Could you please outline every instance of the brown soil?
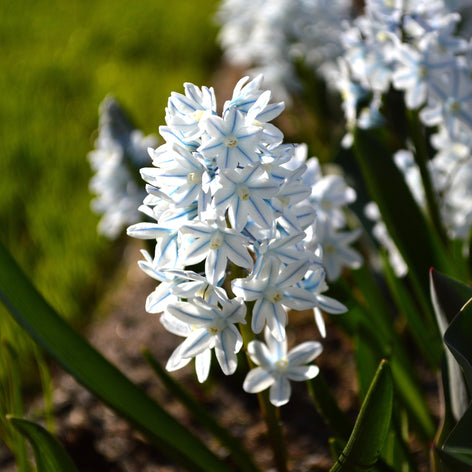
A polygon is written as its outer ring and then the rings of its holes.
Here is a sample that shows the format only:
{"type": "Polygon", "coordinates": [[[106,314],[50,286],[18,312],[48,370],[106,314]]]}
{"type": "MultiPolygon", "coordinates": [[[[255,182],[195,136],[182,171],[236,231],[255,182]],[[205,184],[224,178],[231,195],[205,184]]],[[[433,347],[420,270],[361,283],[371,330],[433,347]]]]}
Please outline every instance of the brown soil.
{"type": "MultiPolygon", "coordinates": [[[[145,297],[154,289],[155,283],[138,269],[136,261],[140,258],[140,242],[131,242],[124,252],[123,269],[117,277],[119,281],[103,301],[103,307],[108,307],[108,315],[93,323],[87,330],[87,336],[91,343],[169,412],[200,437],[221,457],[228,455],[215,439],[202,429],[176,399],[171,396],[154,374],[141,355],[141,349],[146,346],[163,365],[181,340],[163,329],[157,316],[144,312],[145,297]]],[[[164,455],[146,442],[144,438],[82,387],[69,375],[57,369],[54,378],[54,410],[59,438],[70,454],[81,472],[172,472],[184,469],[169,462],[164,455]]],[[[219,372],[219,367],[214,363],[209,381],[204,384],[197,383],[192,364],[172,374],[226,427],[252,452],[256,462],[263,471],[273,470],[272,454],[266,436],[265,424],[260,414],[256,396],[244,392],[241,387],[243,374],[226,377],[219,372]]],[[[288,446],[290,471],[327,471],[332,464],[328,451],[329,433],[311,402],[305,385],[293,383],[293,394],[289,404],[281,408],[281,420],[288,446]]],[[[327,339],[323,341],[325,352],[316,361],[332,386],[342,408],[347,412],[356,409],[355,400],[354,367],[349,342],[333,325],[329,324],[327,339]]],[[[289,344],[318,337],[311,313],[292,315],[289,334],[289,344]]],[[[0,456],[1,471],[12,472],[16,469],[10,457],[3,450],[0,456]]],[[[33,403],[30,416],[36,416],[42,407],[38,399],[33,403]]]]}

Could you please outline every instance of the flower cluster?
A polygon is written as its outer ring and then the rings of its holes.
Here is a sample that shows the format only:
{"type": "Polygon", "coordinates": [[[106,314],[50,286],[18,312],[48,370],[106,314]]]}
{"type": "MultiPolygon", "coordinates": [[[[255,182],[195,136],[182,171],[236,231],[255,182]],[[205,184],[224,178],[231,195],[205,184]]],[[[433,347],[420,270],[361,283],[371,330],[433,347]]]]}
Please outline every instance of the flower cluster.
{"type": "Polygon", "coordinates": [[[341,265],[359,265],[359,255],[346,244],[354,238],[350,233],[337,239],[337,246],[328,251],[324,238],[320,240],[318,227],[341,228],[344,223],[342,206],[354,199],[356,194],[340,179],[322,177],[316,159],[306,160],[306,147],[283,144],[283,133],[270,122],[284,110],[284,103],[271,103],[271,92],[261,90],[262,75],[249,82],[247,77],[237,83],[231,99],[224,104],[222,116],[217,115],[214,89],[185,83],[185,94],[171,93],[166,110],[166,125],[159,128],[165,143],[150,151],[153,167],[141,169],[141,174],[147,185],[147,195],[140,210],[154,221],[128,227],[128,235],[156,241],[154,255],[143,250],[144,260],[139,262],[143,271],[161,283],[146,300],[146,311],[161,314],[161,321],[166,329],[184,339],[171,356],[166,366],[169,371],[179,369],[194,359],[198,379],[203,382],[209,374],[212,348],[223,373],[232,375],[237,367],[237,355],[244,343],[240,325],[249,324],[254,337],[265,331],[266,344],[255,340],[247,346],[251,357],[260,366],[248,376],[243,386],[247,392],[257,392],[271,385],[271,402],[277,405],[285,404],[291,395],[287,380],[304,380],[316,376],[317,368],[304,366],[321,352],[319,342],[304,343],[287,353],[286,339],[287,311],[314,309],[316,324],[324,337],[325,328],[321,312],[342,313],[347,309],[339,302],[325,295],[325,253],[339,257],[327,265],[331,277],[339,275],[341,265]]]}
{"type": "MultiPolygon", "coordinates": [[[[352,129],[383,126],[387,122],[382,115],[385,95],[393,88],[403,93],[406,107],[416,111],[423,126],[436,126],[437,132],[432,136],[431,146],[438,151],[428,163],[428,170],[438,202],[442,220],[450,237],[463,240],[467,248],[472,224],[471,194],[472,183],[470,130],[472,123],[471,45],[470,40],[471,22],[459,13],[470,8],[468,1],[424,0],[366,0],[362,14],[352,17],[356,12],[351,2],[338,1],[328,2],[313,0],[262,2],[249,2],[242,0],[227,0],[222,2],[219,15],[222,25],[220,40],[230,60],[262,70],[285,98],[300,87],[296,64],[301,63],[326,79],[331,88],[340,92],[347,130],[342,144],[347,147],[353,143],[352,129]]],[[[398,157],[397,162],[420,206],[427,207],[420,190],[423,185],[415,160],[398,157]]],[[[371,205],[369,213],[378,222],[376,233],[384,243],[388,237],[385,227],[371,205]]],[[[412,150],[407,141],[402,155],[407,156],[412,150]]],[[[399,264],[399,273],[406,273],[405,267],[399,264]]],[[[388,247],[392,250],[393,242],[389,239],[388,247]]]]}
{"type": "Polygon", "coordinates": [[[287,101],[294,92],[299,91],[302,85],[297,74],[297,63],[302,63],[307,68],[317,73],[326,74],[342,51],[340,36],[343,20],[349,18],[352,5],[351,0],[274,0],[270,2],[263,0],[223,0],[218,13],[219,20],[222,25],[219,39],[229,61],[241,65],[254,67],[254,73],[263,73],[268,84],[275,95],[287,101]]]}
{"type": "Polygon", "coordinates": [[[134,129],[119,105],[112,97],[106,97],[100,106],[99,132],[95,144],[95,148],[88,156],[92,169],[95,173],[90,182],[90,190],[98,196],[92,201],[92,208],[95,212],[103,215],[98,226],[98,232],[111,239],[117,238],[128,225],[139,221],[139,213],[135,210],[145,196],[142,187],[135,177],[137,170],[150,160],[146,149],[157,144],[156,138],[152,135],[144,137],[141,131],[134,129]]]}
{"type": "MultiPolygon", "coordinates": [[[[472,224],[472,214],[470,210],[472,201],[472,167],[470,134],[472,129],[472,86],[470,56],[471,44],[456,34],[461,17],[458,12],[451,12],[450,2],[436,1],[401,1],[367,0],[363,16],[356,18],[343,36],[345,52],[337,72],[332,79],[333,85],[341,91],[348,130],[357,126],[367,128],[382,124],[382,96],[391,88],[404,92],[405,107],[417,111],[422,125],[436,127],[437,131],[432,137],[431,144],[438,151],[428,163],[428,169],[439,204],[442,219],[450,237],[464,240],[467,246],[472,224]]],[[[415,199],[422,207],[426,206],[419,169],[410,148],[396,154],[396,163],[402,171],[415,199]]],[[[387,236],[383,225],[379,224],[376,230],[384,244],[387,236]]],[[[343,143],[350,145],[353,137],[348,133],[343,143]]],[[[400,262],[398,273],[404,274],[406,270],[400,262]]],[[[454,8],[459,8],[461,2],[455,2],[454,8]]],[[[375,212],[370,208],[369,213],[373,216],[375,212]]],[[[387,245],[393,250],[391,240],[387,245]]],[[[376,220],[381,223],[378,214],[376,220]]]]}

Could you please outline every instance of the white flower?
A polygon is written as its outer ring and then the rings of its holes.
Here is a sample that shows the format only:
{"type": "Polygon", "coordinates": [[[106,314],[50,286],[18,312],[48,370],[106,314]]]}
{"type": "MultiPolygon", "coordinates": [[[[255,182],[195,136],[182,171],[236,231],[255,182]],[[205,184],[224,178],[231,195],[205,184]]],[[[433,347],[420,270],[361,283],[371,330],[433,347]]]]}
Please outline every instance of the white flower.
{"type": "Polygon", "coordinates": [[[358,238],[361,233],[360,229],[348,231],[341,231],[334,227],[329,220],[320,218],[317,222],[315,240],[322,246],[323,264],[326,270],[328,280],[332,281],[338,279],[341,274],[342,269],[344,266],[354,269],[361,267],[363,260],[361,255],[354,249],[348,246],[358,238]]]}
{"type": "Polygon", "coordinates": [[[146,194],[138,184],[138,169],[150,160],[147,151],[148,146],[156,146],[156,138],[152,136],[144,137],[141,131],[134,128],[116,101],[111,97],[106,97],[100,105],[100,114],[99,133],[95,143],[95,149],[89,153],[88,158],[92,168],[95,173],[90,182],[90,190],[97,195],[92,201],[92,210],[102,215],[98,228],[98,232],[111,239],[116,239],[127,225],[138,222],[140,218],[137,208],[146,194]]]}
{"type": "Polygon", "coordinates": [[[320,267],[307,273],[306,277],[302,282],[302,287],[314,295],[316,300],[316,305],[314,308],[314,316],[316,324],[323,338],[326,337],[326,329],[321,310],[327,313],[334,314],[341,314],[346,312],[347,310],[346,306],[334,299],[323,294],[323,292],[328,291],[328,286],[325,281],[325,270],[320,267]]]}
{"type": "Polygon", "coordinates": [[[180,252],[180,258],[182,265],[189,266],[205,260],[205,274],[211,284],[216,284],[224,278],[228,258],[240,267],[247,269],[252,268],[253,262],[247,248],[249,243],[248,239],[235,230],[226,227],[221,223],[211,223],[195,222],[181,226],[180,231],[183,236],[182,241],[182,246],[180,252]]]}
{"type": "Polygon", "coordinates": [[[419,49],[416,49],[410,45],[406,44],[402,44],[397,51],[399,63],[396,67],[393,77],[393,83],[395,87],[401,90],[405,90],[405,103],[410,109],[415,109],[424,104],[427,98],[428,88],[432,81],[436,80],[437,74],[449,67],[454,66],[454,59],[452,55],[445,55],[439,56],[430,45],[434,37],[430,36],[425,40],[419,43],[419,49]]]}
{"type": "Polygon", "coordinates": [[[262,128],[257,126],[247,126],[245,122],[245,117],[242,112],[235,108],[230,108],[225,114],[223,119],[218,116],[209,117],[204,121],[203,126],[209,137],[198,149],[206,158],[215,158],[217,164],[220,169],[235,169],[239,164],[246,165],[258,161],[257,148],[261,138],[262,128]]]}
{"type": "Polygon", "coordinates": [[[420,171],[414,159],[412,152],[408,150],[399,150],[394,155],[394,161],[397,166],[402,172],[406,182],[414,198],[418,205],[424,208],[426,200],[420,171]]]}
{"type": "MultiPolygon", "coordinates": [[[[176,207],[185,207],[189,206],[195,202],[198,202],[199,208],[203,210],[206,201],[208,197],[210,178],[208,170],[200,159],[193,153],[186,149],[176,144],[172,144],[166,147],[165,152],[159,154],[159,167],[141,169],[142,178],[151,186],[146,189],[151,193],[158,190],[168,196],[168,197],[176,207]]],[[[152,163],[156,164],[156,158],[152,163]]]]}
{"type": "Polygon", "coordinates": [[[388,232],[385,224],[381,218],[381,214],[377,205],[375,202],[371,202],[365,206],[364,211],[367,217],[375,222],[372,232],[374,236],[378,241],[387,251],[389,261],[397,277],[404,277],[408,272],[408,267],[401,254],[388,232]]]}
{"type": "Polygon", "coordinates": [[[184,83],[185,95],[174,92],[171,93],[166,110],[166,123],[171,128],[179,131],[186,139],[190,140],[198,138],[203,132],[200,126],[202,118],[216,113],[216,101],[213,88],[202,87],[201,89],[190,83],[184,83]]]}
{"type": "Polygon", "coordinates": [[[282,340],[285,336],[285,329],[287,317],[284,306],[297,310],[309,309],[316,305],[316,299],[312,294],[298,285],[308,270],[311,263],[301,260],[284,267],[276,257],[267,257],[264,261],[258,273],[244,279],[236,279],[232,281],[232,289],[235,295],[240,297],[247,301],[255,301],[252,313],[251,327],[254,333],[260,333],[266,323],[273,334],[277,339],[282,340]]]}
{"type": "Polygon", "coordinates": [[[268,204],[266,200],[276,194],[279,186],[264,176],[264,167],[253,165],[240,170],[225,169],[220,171],[218,178],[218,189],[214,196],[214,204],[217,211],[222,216],[227,209],[230,223],[235,230],[242,231],[249,218],[263,228],[269,228],[273,225],[274,219],[274,212],[268,204]]]}
{"type": "Polygon", "coordinates": [[[128,235],[139,239],[156,239],[155,255],[151,265],[148,257],[146,265],[141,267],[144,271],[149,273],[149,271],[156,273],[165,268],[176,268],[178,257],[178,244],[177,240],[178,232],[176,229],[169,228],[158,224],[143,222],[128,227],[127,232],[128,235]]]}
{"type": "Polygon", "coordinates": [[[249,342],[248,349],[251,360],[258,366],[248,373],[243,384],[243,389],[250,393],[257,393],[270,387],[270,400],[272,404],[278,407],[286,404],[289,400],[291,393],[290,381],[304,381],[314,378],[319,372],[319,368],[314,365],[305,365],[317,357],[322,351],[321,343],[314,341],[304,342],[287,352],[287,344],[286,339],[278,340],[271,334],[270,329],[265,329],[265,344],[257,340],[249,342]]]}
{"type": "Polygon", "coordinates": [[[179,302],[168,306],[166,312],[178,321],[174,321],[170,316],[165,317],[165,323],[166,329],[187,337],[176,349],[167,363],[166,369],[172,371],[181,367],[194,357],[200,356],[201,363],[197,368],[197,375],[200,382],[206,381],[211,361],[210,350],[214,348],[217,359],[223,372],[227,375],[233,374],[237,366],[237,355],[243,344],[242,338],[235,324],[244,322],[246,310],[244,304],[238,299],[229,300],[220,307],[211,305],[197,299],[191,302],[179,302]]]}
{"type": "Polygon", "coordinates": [[[432,95],[425,108],[421,110],[420,117],[424,124],[431,126],[444,123],[452,137],[455,138],[463,127],[470,131],[472,127],[472,89],[469,71],[457,64],[448,73],[441,77],[441,81],[438,80],[431,84],[432,95]]]}

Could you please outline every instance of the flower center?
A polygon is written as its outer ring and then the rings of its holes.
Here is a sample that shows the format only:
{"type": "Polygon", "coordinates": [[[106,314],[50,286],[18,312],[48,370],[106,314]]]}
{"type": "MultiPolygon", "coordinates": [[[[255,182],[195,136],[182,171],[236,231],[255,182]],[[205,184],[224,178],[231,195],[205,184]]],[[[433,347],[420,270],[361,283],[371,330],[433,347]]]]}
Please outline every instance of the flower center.
{"type": "Polygon", "coordinates": [[[281,301],[283,298],[283,294],[279,291],[276,289],[274,289],[270,291],[267,298],[273,303],[277,303],[281,301]]]}
{"type": "Polygon", "coordinates": [[[461,106],[460,102],[454,99],[450,98],[448,101],[447,105],[449,110],[452,114],[455,114],[459,112],[461,108],[461,106]]]}
{"type": "Polygon", "coordinates": [[[248,200],[250,196],[250,192],[248,188],[244,186],[238,188],[238,194],[241,200],[248,200]]]}
{"type": "Polygon", "coordinates": [[[283,357],[276,362],[275,365],[278,371],[282,372],[286,370],[288,367],[289,363],[287,358],[285,357],[283,357]]]}
{"type": "Polygon", "coordinates": [[[215,319],[212,323],[212,325],[207,328],[207,330],[210,334],[215,335],[219,332],[223,330],[225,327],[225,321],[222,319],[215,319]]]}
{"type": "Polygon", "coordinates": [[[326,246],[325,244],[324,250],[326,253],[330,253],[331,254],[335,253],[335,246],[332,244],[327,244],[326,246]]]}
{"type": "Polygon", "coordinates": [[[326,211],[330,211],[333,207],[332,202],[329,200],[323,200],[321,204],[322,208],[326,211]]]}
{"type": "Polygon", "coordinates": [[[277,197],[281,203],[284,208],[287,208],[290,204],[290,199],[288,196],[282,195],[277,196],[277,197]]]}
{"type": "Polygon", "coordinates": [[[210,249],[217,250],[215,249],[219,249],[222,247],[224,240],[224,238],[220,231],[217,231],[212,237],[210,241],[210,249]]]}
{"type": "Polygon", "coordinates": [[[192,115],[196,122],[200,121],[204,113],[204,110],[196,110],[192,115]]]}
{"type": "Polygon", "coordinates": [[[418,67],[418,73],[420,78],[424,78],[427,77],[428,73],[428,67],[424,66],[426,65],[422,65],[418,67]]]}
{"type": "Polygon", "coordinates": [[[201,174],[197,172],[192,172],[188,174],[187,181],[188,184],[196,185],[201,183],[201,174]]]}
{"type": "Polygon", "coordinates": [[[238,142],[237,138],[234,136],[227,136],[225,140],[225,145],[232,148],[237,146],[238,142]]]}
{"type": "Polygon", "coordinates": [[[458,155],[461,156],[466,152],[465,150],[465,146],[459,143],[454,143],[452,147],[453,152],[458,155]]]}
{"type": "Polygon", "coordinates": [[[208,284],[204,284],[197,290],[196,295],[196,296],[201,298],[205,300],[209,299],[210,297],[213,293],[213,288],[208,284]]]}
{"type": "Polygon", "coordinates": [[[388,37],[388,35],[383,31],[379,31],[376,36],[377,40],[382,43],[387,41],[388,37]]]}

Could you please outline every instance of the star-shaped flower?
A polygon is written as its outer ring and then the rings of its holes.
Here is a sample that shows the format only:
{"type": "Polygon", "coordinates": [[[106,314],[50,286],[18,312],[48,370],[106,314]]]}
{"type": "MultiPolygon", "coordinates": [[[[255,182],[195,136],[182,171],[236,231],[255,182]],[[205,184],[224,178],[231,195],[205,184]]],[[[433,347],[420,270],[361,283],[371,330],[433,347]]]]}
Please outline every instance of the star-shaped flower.
{"type": "Polygon", "coordinates": [[[219,188],[216,192],[214,198],[214,202],[217,212],[222,216],[227,209],[230,223],[234,229],[241,232],[246,225],[249,218],[259,225],[264,228],[270,228],[274,220],[274,214],[272,209],[266,200],[276,194],[279,186],[265,177],[263,167],[252,165],[240,170],[238,169],[234,170],[228,169],[220,171],[219,178],[219,188]]]}
{"type": "Polygon", "coordinates": [[[308,270],[310,263],[306,261],[298,261],[286,266],[282,265],[279,260],[274,257],[268,257],[264,262],[259,272],[244,279],[236,279],[232,281],[232,289],[235,295],[241,297],[247,301],[255,301],[252,314],[252,329],[254,333],[260,333],[266,323],[274,336],[279,340],[284,339],[287,316],[284,306],[297,310],[302,310],[314,307],[317,303],[313,295],[298,285],[308,270]]]}
{"type": "Polygon", "coordinates": [[[255,126],[246,126],[245,117],[243,113],[235,108],[230,108],[225,114],[223,119],[217,116],[212,116],[207,118],[203,125],[210,138],[197,149],[206,157],[215,158],[220,169],[234,169],[238,167],[238,164],[247,165],[258,160],[257,147],[262,134],[262,128],[255,126]]]}
{"type": "MultiPolygon", "coordinates": [[[[182,344],[174,351],[166,367],[169,371],[179,368],[189,360],[214,348],[217,359],[225,375],[230,375],[237,369],[237,355],[243,344],[242,337],[235,325],[239,323],[245,323],[244,319],[246,312],[245,305],[238,299],[231,299],[220,307],[211,305],[201,300],[195,300],[191,302],[178,302],[167,307],[167,313],[177,320],[174,331],[182,332],[182,323],[190,328],[182,334],[187,336],[182,344]]],[[[198,376],[200,383],[205,380],[209,370],[211,357],[206,355],[206,363],[198,376]]],[[[166,317],[166,327],[172,328],[172,318],[166,317]]]]}
{"type": "Polygon", "coordinates": [[[235,230],[228,228],[221,222],[210,223],[197,222],[183,225],[180,229],[181,234],[185,236],[182,240],[183,246],[180,251],[180,258],[182,265],[189,266],[205,260],[205,273],[208,279],[211,284],[216,284],[224,278],[228,258],[240,267],[247,269],[252,268],[253,262],[247,248],[249,243],[248,239],[235,230]]]}
{"type": "Polygon", "coordinates": [[[287,345],[286,340],[279,341],[271,334],[270,330],[266,328],[265,333],[266,344],[257,340],[249,342],[248,349],[251,360],[258,365],[247,374],[242,388],[249,393],[257,393],[270,387],[270,402],[277,407],[286,404],[289,400],[291,393],[290,381],[303,381],[314,378],[319,373],[319,368],[314,365],[305,365],[317,357],[322,351],[321,343],[314,341],[304,342],[287,352],[287,345]]]}

